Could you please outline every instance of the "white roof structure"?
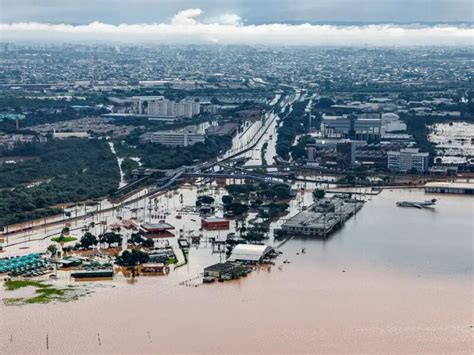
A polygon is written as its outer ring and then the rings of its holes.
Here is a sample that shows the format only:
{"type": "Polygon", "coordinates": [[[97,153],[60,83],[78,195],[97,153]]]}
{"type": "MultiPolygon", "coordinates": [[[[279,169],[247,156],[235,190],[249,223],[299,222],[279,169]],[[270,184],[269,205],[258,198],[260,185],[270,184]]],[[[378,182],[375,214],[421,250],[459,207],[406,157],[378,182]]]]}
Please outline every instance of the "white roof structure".
{"type": "Polygon", "coordinates": [[[263,258],[267,254],[272,250],[272,247],[265,245],[241,244],[237,244],[233,250],[231,255],[227,261],[250,261],[257,262],[263,258]]]}

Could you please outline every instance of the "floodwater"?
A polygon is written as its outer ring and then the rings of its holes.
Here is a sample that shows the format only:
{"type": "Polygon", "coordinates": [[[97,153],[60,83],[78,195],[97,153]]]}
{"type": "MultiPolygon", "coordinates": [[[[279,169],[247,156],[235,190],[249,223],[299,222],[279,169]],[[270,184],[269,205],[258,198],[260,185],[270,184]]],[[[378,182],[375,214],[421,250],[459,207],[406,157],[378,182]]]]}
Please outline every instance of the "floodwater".
{"type": "MultiPolygon", "coordinates": [[[[62,304],[31,305],[18,307],[0,305],[0,348],[2,352],[96,353],[100,352],[125,353],[322,353],[362,352],[381,353],[472,353],[473,311],[472,277],[474,200],[466,196],[428,195],[419,190],[405,191],[386,191],[368,201],[361,212],[328,240],[292,239],[281,247],[283,252],[272,269],[261,269],[238,281],[196,286],[181,286],[181,282],[188,280],[190,285],[198,285],[193,279],[207,266],[219,260],[221,254],[212,254],[210,247],[204,244],[190,250],[189,264],[162,277],[142,277],[130,282],[125,279],[91,284],[95,292],[74,302],[62,304]],[[441,199],[434,210],[397,208],[395,202],[401,200],[424,200],[433,197],[441,199]],[[286,258],[292,263],[282,264],[286,258]]],[[[2,290],[0,296],[8,294],[2,290]]]]}

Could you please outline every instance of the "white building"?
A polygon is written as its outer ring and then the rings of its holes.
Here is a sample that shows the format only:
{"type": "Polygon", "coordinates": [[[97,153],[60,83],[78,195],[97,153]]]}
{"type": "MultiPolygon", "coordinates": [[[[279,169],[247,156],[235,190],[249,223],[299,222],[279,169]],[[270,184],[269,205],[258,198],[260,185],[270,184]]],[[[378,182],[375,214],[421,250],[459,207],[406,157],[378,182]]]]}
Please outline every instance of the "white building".
{"type": "Polygon", "coordinates": [[[140,138],[140,143],[156,143],[168,146],[176,147],[179,146],[191,146],[198,143],[205,143],[205,134],[196,132],[196,130],[193,126],[189,126],[182,130],[176,131],[159,131],[151,133],[147,133],[143,134],[140,138]]]}
{"type": "Polygon", "coordinates": [[[172,101],[167,99],[163,96],[136,96],[131,98],[134,114],[154,116],[153,115],[164,117],[182,117],[191,118],[200,113],[200,103],[195,101],[183,100],[179,102],[172,101]]]}
{"type": "Polygon", "coordinates": [[[231,255],[228,259],[228,261],[235,261],[252,263],[256,263],[261,262],[266,255],[270,253],[273,249],[272,247],[265,245],[241,244],[237,244],[233,250],[231,255]]]}
{"type": "Polygon", "coordinates": [[[336,116],[322,115],[321,131],[325,137],[336,138],[349,138],[358,140],[371,141],[379,140],[381,133],[381,119],[379,114],[370,115],[366,114],[362,115],[348,115],[336,116]]]}
{"type": "Polygon", "coordinates": [[[414,169],[420,172],[428,171],[428,162],[429,154],[420,152],[417,148],[408,148],[406,149],[402,149],[399,151],[390,151],[387,153],[388,157],[388,163],[387,165],[389,170],[406,172],[414,169]]]}

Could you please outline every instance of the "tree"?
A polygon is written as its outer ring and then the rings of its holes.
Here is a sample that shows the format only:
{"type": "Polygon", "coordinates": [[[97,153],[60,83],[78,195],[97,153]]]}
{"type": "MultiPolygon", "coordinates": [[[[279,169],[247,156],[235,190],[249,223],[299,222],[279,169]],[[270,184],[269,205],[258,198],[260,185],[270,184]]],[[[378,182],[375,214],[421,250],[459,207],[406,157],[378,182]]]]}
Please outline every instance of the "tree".
{"type": "Polygon", "coordinates": [[[110,248],[110,245],[113,244],[119,244],[121,243],[123,238],[119,234],[112,232],[108,232],[103,234],[99,237],[100,243],[107,244],[107,247],[110,248]]]}
{"type": "Polygon", "coordinates": [[[325,194],[325,191],[322,189],[317,189],[313,191],[313,198],[316,200],[324,198],[325,194]]]}
{"type": "Polygon", "coordinates": [[[143,251],[133,249],[135,250],[125,250],[122,254],[117,257],[116,262],[120,265],[126,267],[132,271],[132,276],[135,277],[136,266],[144,263],[148,262],[149,258],[149,254],[143,251]]]}
{"type": "Polygon", "coordinates": [[[203,204],[208,204],[206,205],[212,204],[216,201],[215,200],[213,197],[205,195],[206,196],[199,196],[196,202],[196,206],[201,206],[203,204]]]}
{"type": "Polygon", "coordinates": [[[146,248],[153,248],[154,246],[154,241],[151,239],[146,239],[142,242],[142,246],[146,248]]]}
{"type": "Polygon", "coordinates": [[[222,201],[224,205],[230,205],[233,201],[233,197],[229,195],[226,195],[222,196],[222,201]]]}
{"type": "Polygon", "coordinates": [[[48,246],[47,250],[51,255],[51,257],[55,257],[57,253],[58,249],[56,245],[52,244],[48,246]]]}
{"type": "Polygon", "coordinates": [[[94,246],[98,244],[98,240],[92,233],[88,232],[86,232],[81,238],[80,243],[81,247],[85,249],[89,249],[92,246],[94,246]]]}

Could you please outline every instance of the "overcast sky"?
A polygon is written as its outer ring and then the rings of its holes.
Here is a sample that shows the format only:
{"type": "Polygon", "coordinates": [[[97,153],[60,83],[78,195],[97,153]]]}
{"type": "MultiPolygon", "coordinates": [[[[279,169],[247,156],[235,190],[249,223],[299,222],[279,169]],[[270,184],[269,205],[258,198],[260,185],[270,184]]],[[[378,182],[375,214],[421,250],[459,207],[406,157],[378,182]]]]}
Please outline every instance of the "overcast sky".
{"type": "Polygon", "coordinates": [[[227,13],[236,14],[250,24],[259,23],[295,21],[352,21],[375,22],[415,22],[419,21],[432,22],[473,21],[473,0],[468,0],[0,0],[0,18],[2,23],[23,22],[37,22],[83,24],[95,21],[114,24],[123,23],[129,24],[163,22],[168,20],[180,11],[191,8],[201,8],[209,18],[227,13]]]}
{"type": "Polygon", "coordinates": [[[474,30],[472,23],[473,6],[471,0],[15,0],[14,0],[0,0],[0,41],[84,41],[178,43],[228,43],[288,45],[439,45],[473,46],[474,30]],[[352,26],[340,25],[340,21],[347,22],[352,26]],[[320,25],[325,22],[330,25],[320,25]]]}

